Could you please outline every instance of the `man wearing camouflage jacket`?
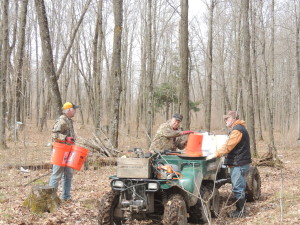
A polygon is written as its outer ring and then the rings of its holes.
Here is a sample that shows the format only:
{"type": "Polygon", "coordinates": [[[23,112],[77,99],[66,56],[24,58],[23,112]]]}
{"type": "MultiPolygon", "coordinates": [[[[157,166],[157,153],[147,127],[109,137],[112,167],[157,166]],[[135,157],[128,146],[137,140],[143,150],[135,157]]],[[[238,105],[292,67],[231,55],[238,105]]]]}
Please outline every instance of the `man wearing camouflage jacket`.
{"type": "MultiPolygon", "coordinates": [[[[80,107],[70,102],[66,102],[63,106],[62,111],[63,109],[63,115],[60,116],[56,121],[52,131],[52,142],[59,142],[69,144],[74,144],[74,139],[75,135],[72,118],[75,117],[76,109],[80,107]]],[[[62,200],[69,201],[71,197],[70,193],[71,189],[71,185],[73,174],[73,169],[68,167],[64,167],[56,165],[53,165],[53,169],[49,184],[49,186],[55,187],[57,190],[60,181],[62,178],[62,200]]]]}
{"type": "Polygon", "coordinates": [[[153,153],[157,152],[161,152],[165,150],[171,150],[176,151],[176,149],[184,149],[187,143],[187,139],[185,135],[185,137],[182,136],[193,132],[188,130],[183,132],[180,128],[180,124],[183,118],[182,114],[176,113],[175,113],[171,119],[164,123],[160,125],[154,138],[150,146],[149,152],[153,153]]]}

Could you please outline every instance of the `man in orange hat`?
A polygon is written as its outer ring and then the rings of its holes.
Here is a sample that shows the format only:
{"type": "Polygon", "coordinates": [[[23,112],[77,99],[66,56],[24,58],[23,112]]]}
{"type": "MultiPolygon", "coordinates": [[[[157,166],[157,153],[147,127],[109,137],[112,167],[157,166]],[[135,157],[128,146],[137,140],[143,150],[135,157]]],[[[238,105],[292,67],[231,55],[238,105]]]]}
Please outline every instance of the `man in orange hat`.
{"type": "MultiPolygon", "coordinates": [[[[72,118],[75,117],[76,109],[80,107],[70,102],[66,102],[62,108],[63,115],[60,116],[56,121],[52,131],[52,142],[60,142],[68,144],[74,144],[75,140],[75,135],[72,118]]],[[[59,182],[62,178],[62,200],[68,201],[71,197],[70,193],[73,174],[73,169],[68,167],[64,167],[56,165],[53,165],[53,169],[49,184],[49,186],[54,186],[52,187],[58,188],[59,182]]]]}
{"type": "Polygon", "coordinates": [[[235,111],[229,111],[224,117],[223,115],[227,127],[231,129],[228,140],[221,148],[217,150],[215,154],[206,157],[206,161],[216,157],[221,157],[226,154],[224,164],[230,167],[230,173],[233,192],[236,200],[236,210],[229,215],[233,218],[242,217],[246,216],[245,207],[245,202],[246,180],[246,175],[250,167],[251,159],[250,144],[250,140],[249,135],[245,126],[245,121],[239,119],[239,114],[235,111]]]}

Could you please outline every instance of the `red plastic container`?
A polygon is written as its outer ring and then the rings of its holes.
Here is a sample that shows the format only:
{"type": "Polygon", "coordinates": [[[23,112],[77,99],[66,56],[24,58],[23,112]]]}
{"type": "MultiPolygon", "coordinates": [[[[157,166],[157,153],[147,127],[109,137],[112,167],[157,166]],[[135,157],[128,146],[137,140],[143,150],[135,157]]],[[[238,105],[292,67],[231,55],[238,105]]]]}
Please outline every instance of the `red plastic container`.
{"type": "Polygon", "coordinates": [[[53,146],[51,158],[50,163],[56,165],[64,167],[66,166],[68,158],[72,148],[72,146],[65,144],[57,142],[53,142],[52,145],[53,146]]]}
{"type": "Polygon", "coordinates": [[[186,155],[190,156],[191,157],[198,157],[203,156],[202,148],[203,134],[197,133],[193,133],[189,134],[188,140],[186,148],[186,155]]]}
{"type": "Polygon", "coordinates": [[[76,170],[80,170],[87,156],[89,151],[86,149],[80,146],[76,145],[72,145],[72,150],[67,161],[67,162],[66,166],[72,168],[76,170]]]}

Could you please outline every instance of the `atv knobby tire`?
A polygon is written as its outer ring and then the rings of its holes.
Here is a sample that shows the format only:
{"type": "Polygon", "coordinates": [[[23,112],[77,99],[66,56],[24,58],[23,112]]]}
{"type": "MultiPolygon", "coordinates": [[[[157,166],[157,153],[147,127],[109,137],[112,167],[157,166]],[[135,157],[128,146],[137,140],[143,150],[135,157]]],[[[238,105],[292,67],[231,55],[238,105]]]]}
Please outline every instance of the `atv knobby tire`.
{"type": "Polygon", "coordinates": [[[211,199],[211,216],[215,218],[217,218],[219,216],[220,212],[220,197],[219,190],[215,187],[211,189],[215,192],[213,192],[213,197],[211,199]]]}
{"type": "Polygon", "coordinates": [[[121,219],[119,218],[115,218],[114,215],[114,211],[118,203],[119,196],[116,192],[112,191],[111,191],[107,193],[99,200],[98,215],[98,225],[106,225],[121,224],[121,219]]]}
{"type": "Polygon", "coordinates": [[[166,225],[187,225],[187,211],[186,204],[183,197],[179,194],[174,194],[169,197],[164,206],[163,224],[166,225]]]}
{"type": "Polygon", "coordinates": [[[190,208],[189,217],[189,223],[200,224],[208,223],[211,217],[211,206],[212,200],[211,198],[209,202],[208,200],[211,196],[212,192],[213,191],[209,189],[209,185],[208,187],[204,186],[202,186],[200,190],[200,194],[202,199],[198,199],[197,203],[193,206],[190,208]]]}
{"type": "Polygon", "coordinates": [[[246,189],[246,198],[248,202],[252,202],[259,199],[261,195],[261,180],[259,172],[257,168],[258,167],[255,167],[251,166],[247,174],[246,179],[246,184],[247,182],[246,189]]]}

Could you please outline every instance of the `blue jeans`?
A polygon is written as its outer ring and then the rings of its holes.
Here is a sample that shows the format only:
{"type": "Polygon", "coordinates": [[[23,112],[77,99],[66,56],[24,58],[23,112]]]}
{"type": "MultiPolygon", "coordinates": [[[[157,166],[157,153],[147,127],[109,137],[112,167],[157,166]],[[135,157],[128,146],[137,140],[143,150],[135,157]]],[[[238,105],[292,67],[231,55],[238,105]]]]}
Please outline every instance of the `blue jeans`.
{"type": "Polygon", "coordinates": [[[250,167],[250,166],[248,163],[247,165],[239,166],[230,168],[230,173],[232,185],[232,190],[234,194],[234,198],[237,199],[245,199],[246,183],[246,175],[250,167]]]}
{"type": "Polygon", "coordinates": [[[63,200],[67,200],[71,198],[70,192],[71,190],[71,185],[73,174],[73,169],[68,167],[62,167],[57,165],[53,165],[53,169],[49,184],[49,186],[55,187],[57,190],[59,183],[59,182],[62,178],[62,198],[63,200]]]}

